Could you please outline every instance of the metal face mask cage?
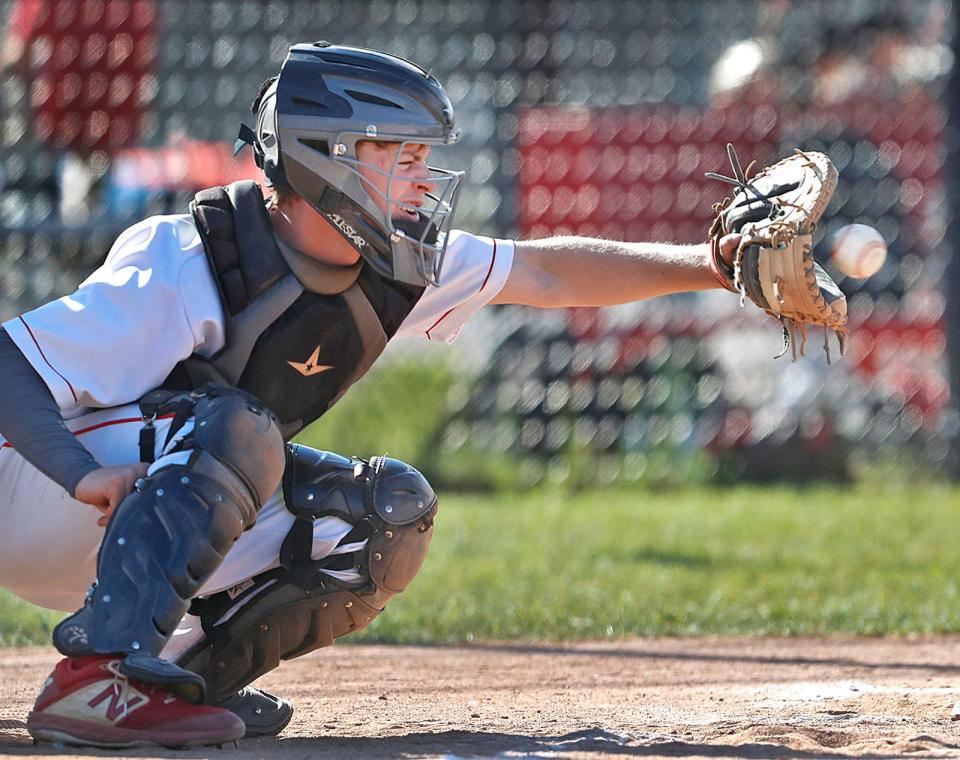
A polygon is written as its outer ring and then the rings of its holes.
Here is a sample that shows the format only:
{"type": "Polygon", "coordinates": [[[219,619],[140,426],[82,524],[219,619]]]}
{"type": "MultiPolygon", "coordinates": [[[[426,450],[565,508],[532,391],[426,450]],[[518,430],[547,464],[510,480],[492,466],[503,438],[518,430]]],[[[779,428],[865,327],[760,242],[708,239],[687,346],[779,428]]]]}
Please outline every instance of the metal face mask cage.
{"type": "MultiPolygon", "coordinates": [[[[360,186],[376,204],[384,229],[391,229],[390,240],[394,262],[405,260],[399,248],[406,247],[415,262],[418,273],[428,285],[438,286],[452,222],[465,172],[426,165],[430,176],[413,179],[398,177],[397,173],[404,151],[408,145],[431,145],[447,143],[421,138],[411,139],[400,136],[382,135],[373,136],[369,133],[341,133],[333,147],[331,158],[356,176],[360,186]],[[369,140],[397,144],[393,162],[388,172],[356,157],[356,143],[369,140]],[[394,195],[396,188],[413,182],[430,186],[434,189],[425,193],[422,206],[403,201],[394,195]],[[360,167],[386,178],[387,192],[383,192],[360,173],[360,167]],[[390,216],[390,208],[409,212],[412,217],[390,216]],[[376,197],[384,204],[382,211],[376,197]]],[[[455,134],[449,142],[456,140],[455,134]]]]}
{"type": "Polygon", "coordinates": [[[439,82],[426,71],[408,61],[376,51],[320,42],[292,46],[278,77],[265,83],[252,109],[257,113],[257,128],[241,130],[238,144],[252,143],[256,160],[270,184],[293,192],[312,205],[377,272],[388,279],[418,287],[438,285],[463,173],[430,167],[417,178],[402,178],[399,156],[409,144],[448,145],[457,141],[452,105],[439,82]],[[389,158],[378,162],[382,168],[357,161],[356,146],[360,140],[395,143],[398,151],[388,172],[389,158]],[[415,196],[406,185],[407,202],[398,197],[405,194],[395,183],[412,182],[423,184],[415,196]],[[389,208],[401,212],[390,219],[389,208]]]}

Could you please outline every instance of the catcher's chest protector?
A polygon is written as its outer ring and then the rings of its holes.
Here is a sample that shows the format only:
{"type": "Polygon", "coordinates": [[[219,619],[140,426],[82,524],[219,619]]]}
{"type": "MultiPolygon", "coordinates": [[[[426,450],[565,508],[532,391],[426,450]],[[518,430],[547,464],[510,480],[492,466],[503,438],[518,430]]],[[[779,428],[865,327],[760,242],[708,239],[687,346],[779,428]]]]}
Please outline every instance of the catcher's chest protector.
{"type": "Polygon", "coordinates": [[[210,360],[196,355],[178,365],[163,386],[170,389],[191,389],[209,381],[231,385],[253,394],[278,416],[286,439],[322,415],[371,366],[424,291],[386,280],[365,264],[349,269],[331,267],[286,249],[286,256],[278,247],[259,187],[251,181],[198,192],[190,207],[220,294],[226,320],[226,346],[210,360]]]}

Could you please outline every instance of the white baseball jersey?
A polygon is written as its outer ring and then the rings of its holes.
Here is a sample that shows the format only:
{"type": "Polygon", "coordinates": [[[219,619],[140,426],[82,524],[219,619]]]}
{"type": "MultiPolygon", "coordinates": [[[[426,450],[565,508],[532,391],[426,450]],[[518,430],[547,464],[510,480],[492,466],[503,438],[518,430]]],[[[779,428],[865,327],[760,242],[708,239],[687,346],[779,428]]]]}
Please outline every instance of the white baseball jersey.
{"type": "MultiPolygon", "coordinates": [[[[81,284],[76,292],[6,322],[3,326],[50,389],[66,419],[92,408],[104,408],[133,402],[163,382],[176,364],[192,354],[212,355],[224,346],[224,323],[219,298],[191,215],[151,217],[120,234],[103,265],[81,284]]],[[[467,318],[492,299],[502,288],[512,265],[513,243],[453,231],[447,249],[440,287],[429,287],[398,330],[396,338],[419,336],[452,343],[467,318]]]]}
{"type": "MultiPolygon", "coordinates": [[[[103,466],[139,462],[138,436],[141,423],[136,400],[164,381],[175,365],[192,354],[212,355],[224,346],[224,323],[219,298],[191,215],[155,216],[133,226],[119,236],[103,264],[71,294],[6,322],[3,326],[48,386],[69,426],[103,466]]],[[[96,555],[104,529],[95,525],[100,513],[91,506],[76,501],[18,455],[0,435],[0,501],[4,506],[4,529],[0,542],[0,584],[35,604],[63,610],[76,610],[95,574],[96,555]]],[[[439,287],[429,287],[399,328],[396,338],[417,337],[446,342],[454,341],[465,321],[501,290],[512,266],[513,242],[452,231],[439,287]]],[[[207,594],[233,586],[278,564],[279,547],[293,521],[278,492],[262,508],[255,527],[244,534],[202,591],[207,594]]],[[[334,517],[315,522],[314,559],[350,547],[335,548],[350,527],[334,517]]],[[[158,447],[164,439],[164,427],[158,426],[158,447]]]]}

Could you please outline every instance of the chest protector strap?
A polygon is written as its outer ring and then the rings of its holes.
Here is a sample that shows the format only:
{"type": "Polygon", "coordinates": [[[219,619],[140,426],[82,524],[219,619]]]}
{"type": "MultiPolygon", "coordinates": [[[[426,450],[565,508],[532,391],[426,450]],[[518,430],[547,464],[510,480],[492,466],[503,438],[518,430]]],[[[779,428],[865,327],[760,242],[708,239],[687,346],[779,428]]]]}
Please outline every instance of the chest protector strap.
{"type": "Polygon", "coordinates": [[[193,384],[211,381],[231,385],[237,384],[257,339],[303,292],[303,288],[290,270],[276,243],[259,187],[253,182],[245,181],[199,191],[190,207],[225,310],[226,347],[212,361],[193,356],[182,364],[193,384]]]}
{"type": "Polygon", "coordinates": [[[229,318],[235,317],[260,295],[290,272],[275,242],[268,215],[264,212],[264,199],[256,183],[244,180],[225,187],[215,187],[198,192],[190,206],[209,262],[219,288],[223,304],[229,318]]]}
{"type": "Polygon", "coordinates": [[[180,363],[163,387],[175,390],[193,389],[206,382],[235,386],[258,397],[277,414],[286,439],[323,414],[373,363],[424,291],[382,279],[360,261],[355,267],[331,266],[292,249],[274,237],[272,223],[259,187],[254,182],[240,182],[199,192],[190,207],[223,305],[226,345],[213,357],[195,355],[180,363]],[[324,365],[318,374],[314,365],[324,365]]]}

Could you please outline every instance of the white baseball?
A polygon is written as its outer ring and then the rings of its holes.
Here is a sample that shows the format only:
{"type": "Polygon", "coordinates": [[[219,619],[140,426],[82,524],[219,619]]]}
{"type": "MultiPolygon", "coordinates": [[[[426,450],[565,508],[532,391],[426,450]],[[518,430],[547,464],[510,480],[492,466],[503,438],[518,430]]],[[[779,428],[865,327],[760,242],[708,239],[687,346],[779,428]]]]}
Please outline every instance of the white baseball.
{"type": "Polygon", "coordinates": [[[877,273],[884,264],[887,253],[887,245],[880,233],[873,227],[863,224],[852,224],[840,228],[833,237],[831,255],[838,270],[847,276],[859,279],[867,278],[877,273]]]}

